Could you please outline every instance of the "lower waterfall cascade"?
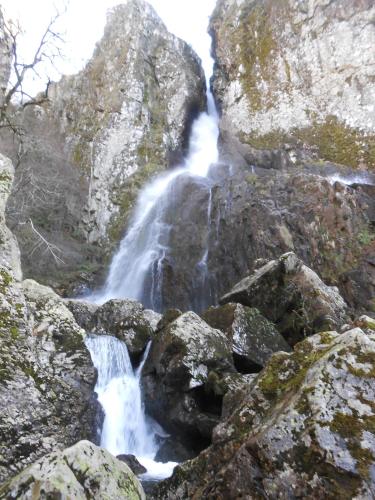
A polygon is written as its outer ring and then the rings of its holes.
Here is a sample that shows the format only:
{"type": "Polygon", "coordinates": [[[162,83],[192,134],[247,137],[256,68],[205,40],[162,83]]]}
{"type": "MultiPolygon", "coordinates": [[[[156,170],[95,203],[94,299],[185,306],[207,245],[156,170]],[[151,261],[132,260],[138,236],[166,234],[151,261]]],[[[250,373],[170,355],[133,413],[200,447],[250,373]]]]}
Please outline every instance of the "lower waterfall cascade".
{"type": "Polygon", "coordinates": [[[104,419],[100,439],[100,445],[116,456],[123,454],[135,455],[140,463],[148,470],[143,476],[144,479],[163,479],[171,474],[176,463],[172,462],[165,463],[155,462],[155,456],[159,447],[158,441],[168,436],[154,420],[146,416],[143,408],[140,381],[141,372],[149,351],[150,343],[147,347],[139,366],[134,370],[125,344],[114,337],[90,335],[86,340],[86,345],[89,350],[98,375],[95,391],[104,412],[104,419]]]}

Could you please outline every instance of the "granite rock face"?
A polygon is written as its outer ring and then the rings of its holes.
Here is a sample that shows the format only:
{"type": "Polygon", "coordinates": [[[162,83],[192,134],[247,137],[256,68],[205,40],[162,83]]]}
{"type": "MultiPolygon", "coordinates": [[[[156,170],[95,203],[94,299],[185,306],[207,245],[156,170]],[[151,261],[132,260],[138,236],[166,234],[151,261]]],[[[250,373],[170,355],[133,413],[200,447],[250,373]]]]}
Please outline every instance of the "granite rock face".
{"type": "Polygon", "coordinates": [[[81,441],[70,448],[49,454],[45,456],[24,470],[11,480],[0,487],[0,498],[25,500],[31,498],[36,500],[50,498],[70,498],[78,500],[85,500],[90,497],[102,500],[120,499],[133,500],[142,500],[146,498],[142,487],[136,477],[125,463],[118,460],[105,450],[98,447],[88,441],[81,441]]]}
{"type": "Polygon", "coordinates": [[[375,121],[374,59],[375,29],[374,25],[375,7],[372,0],[353,1],[349,0],[332,1],[328,0],[284,0],[276,2],[269,0],[219,0],[211,19],[210,30],[213,36],[216,67],[213,82],[214,93],[222,113],[221,124],[222,136],[234,136],[250,148],[274,150],[284,143],[296,144],[323,159],[356,167],[360,166],[374,168],[375,121]]]}
{"type": "MultiPolygon", "coordinates": [[[[37,279],[42,278],[46,284],[57,285],[68,277],[89,281],[91,273],[103,265],[102,254],[109,256],[122,236],[139,189],[151,177],[179,161],[186,148],[191,123],[196,114],[205,107],[205,82],[199,59],[187,44],[169,33],[151,6],[143,0],[131,0],[110,11],[103,38],[97,45],[92,58],[78,75],[63,77],[60,82],[49,86],[48,101],[40,106],[30,106],[17,112],[15,118],[23,131],[21,159],[17,169],[17,188],[12,195],[8,208],[9,221],[20,242],[25,275],[37,279]],[[27,254],[35,239],[29,224],[19,225],[29,219],[33,220],[39,231],[61,250],[60,256],[65,263],[57,266],[46,252],[43,265],[38,264],[44,248],[36,249],[31,259],[27,254]]],[[[19,143],[5,132],[0,143],[3,151],[16,161],[19,143]]]]}
{"type": "Polygon", "coordinates": [[[375,339],[373,331],[354,328],[340,334],[336,332],[321,332],[296,345],[293,353],[279,353],[274,355],[261,373],[245,389],[233,412],[214,429],[213,444],[196,458],[176,468],[172,478],[161,483],[152,498],[169,499],[202,498],[212,499],[237,498],[341,498],[345,499],[358,498],[368,499],[373,498],[375,457],[374,424],[374,371],[375,339]]]}

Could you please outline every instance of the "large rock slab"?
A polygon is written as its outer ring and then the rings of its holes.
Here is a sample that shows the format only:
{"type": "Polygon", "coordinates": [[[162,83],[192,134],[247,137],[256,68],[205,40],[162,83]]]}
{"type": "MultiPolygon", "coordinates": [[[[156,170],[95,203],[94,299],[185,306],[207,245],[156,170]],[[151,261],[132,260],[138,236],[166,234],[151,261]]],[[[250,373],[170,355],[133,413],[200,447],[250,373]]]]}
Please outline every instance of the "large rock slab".
{"type": "Polygon", "coordinates": [[[317,334],[296,345],[294,353],[280,353],[274,355],[264,369],[242,394],[233,412],[214,429],[213,444],[196,458],[176,468],[172,478],[161,483],[153,497],[159,499],[212,498],[318,498],[373,499],[375,458],[375,411],[373,403],[375,395],[375,336],[373,331],[354,328],[343,333],[325,332],[317,334]]]}
{"type": "Polygon", "coordinates": [[[223,379],[227,373],[234,373],[231,344],[225,334],[219,330],[212,328],[193,312],[189,312],[181,315],[162,330],[157,333],[153,341],[150,352],[142,373],[142,379],[146,408],[165,428],[176,435],[189,444],[200,446],[210,440],[212,428],[216,425],[221,413],[221,404],[223,393],[219,394],[213,382],[223,379]]]}
{"type": "Polygon", "coordinates": [[[223,306],[215,307],[210,308],[202,314],[202,318],[211,326],[225,332],[232,343],[233,354],[237,370],[252,373],[259,371],[274,352],[281,351],[290,351],[290,347],[278,331],[273,323],[269,321],[256,309],[243,306],[239,304],[230,303],[223,306]]]}
{"type": "Polygon", "coordinates": [[[0,315],[2,319],[0,325],[0,405],[2,409],[0,416],[0,481],[4,480],[44,454],[70,445],[83,438],[96,439],[97,415],[98,406],[93,391],[96,380],[96,373],[91,361],[90,355],[84,344],[84,332],[76,323],[71,313],[65,306],[62,299],[50,289],[28,279],[22,284],[16,282],[10,274],[4,271],[0,271],[2,283],[0,291],[0,315]]]}
{"type": "Polygon", "coordinates": [[[145,500],[145,496],[142,486],[127,465],[113,457],[109,452],[96,446],[88,441],[82,441],[64,451],[48,454],[23,471],[18,475],[0,487],[0,498],[25,500],[31,498],[35,500],[50,498],[63,498],[79,500],[85,500],[89,498],[104,500],[122,499],[127,500],[145,500]]]}
{"type": "Polygon", "coordinates": [[[315,332],[339,328],[346,322],[348,313],[347,307],[336,287],[330,287],[324,284],[317,274],[305,265],[292,251],[283,255],[277,260],[271,261],[234,286],[232,290],[220,299],[220,303],[237,302],[247,306],[258,308],[265,317],[275,323],[279,331],[292,344],[315,332]]]}

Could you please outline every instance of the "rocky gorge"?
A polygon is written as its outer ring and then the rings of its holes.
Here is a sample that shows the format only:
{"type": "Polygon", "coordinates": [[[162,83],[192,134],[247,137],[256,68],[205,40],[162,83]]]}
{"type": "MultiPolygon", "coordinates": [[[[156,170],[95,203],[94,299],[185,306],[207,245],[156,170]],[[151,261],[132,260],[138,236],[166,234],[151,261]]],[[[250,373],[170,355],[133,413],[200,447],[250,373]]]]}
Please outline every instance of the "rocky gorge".
{"type": "MultiPolygon", "coordinates": [[[[219,0],[209,22],[215,71],[208,86],[201,60],[189,45],[168,32],[153,8],[143,0],[129,0],[109,13],[104,35],[83,71],[48,86],[48,99],[39,105],[6,109],[19,133],[6,127],[0,130],[0,489],[0,498],[238,499],[285,498],[370,499],[375,496],[375,265],[374,76],[375,8],[372,1],[326,0],[219,0]],[[112,255],[119,255],[127,234],[135,227],[140,234],[164,227],[137,297],[100,295],[112,255]],[[151,458],[111,446],[105,434],[108,407],[114,419],[128,403],[126,383],[137,397],[134,422],[117,422],[112,432],[129,433],[135,449],[151,449],[151,458]],[[218,127],[218,158],[202,174],[189,167],[189,161],[204,162],[205,156],[193,155],[216,137],[215,131],[202,139],[195,137],[210,127],[218,127]],[[137,226],[134,212],[143,198],[151,202],[147,226],[137,226]],[[141,196],[160,179],[169,183],[150,200],[141,196]],[[144,296],[155,287],[160,297],[153,311],[144,296]],[[90,339],[114,347],[96,357],[90,339]],[[58,260],[41,241],[38,234],[57,250],[58,260]],[[169,463],[169,474],[158,471],[169,463]]],[[[1,23],[0,83],[9,79],[10,58],[5,32],[1,23]]],[[[119,261],[125,271],[135,263],[119,261]]]]}

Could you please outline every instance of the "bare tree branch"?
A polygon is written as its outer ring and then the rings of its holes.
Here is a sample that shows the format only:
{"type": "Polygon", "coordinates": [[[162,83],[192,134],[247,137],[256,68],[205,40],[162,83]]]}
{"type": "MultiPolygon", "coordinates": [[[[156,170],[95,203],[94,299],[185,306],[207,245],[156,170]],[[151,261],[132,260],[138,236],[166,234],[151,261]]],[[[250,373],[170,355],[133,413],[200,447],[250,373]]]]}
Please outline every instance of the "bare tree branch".
{"type": "Polygon", "coordinates": [[[64,7],[61,11],[56,11],[55,15],[51,18],[46,28],[40,38],[36,49],[30,60],[27,62],[20,60],[19,47],[19,41],[22,34],[22,30],[18,22],[4,21],[4,32],[8,41],[12,70],[10,79],[11,83],[3,98],[0,108],[0,128],[9,127],[14,133],[18,133],[18,127],[9,119],[11,102],[17,97],[19,103],[24,107],[31,105],[41,105],[48,100],[48,92],[51,81],[48,76],[45,91],[34,98],[24,89],[25,79],[29,73],[35,73],[38,78],[41,78],[37,68],[40,63],[46,62],[56,70],[55,60],[63,57],[60,45],[64,42],[63,35],[56,30],[56,24],[60,17],[67,9],[67,2],[64,7]]]}
{"type": "Polygon", "coordinates": [[[31,218],[26,222],[20,223],[20,225],[30,224],[31,229],[38,238],[38,240],[31,250],[29,254],[31,256],[38,249],[43,246],[45,246],[45,251],[51,254],[57,264],[66,264],[56,253],[62,253],[61,249],[60,249],[55,245],[49,242],[35,227],[31,218]]]}

